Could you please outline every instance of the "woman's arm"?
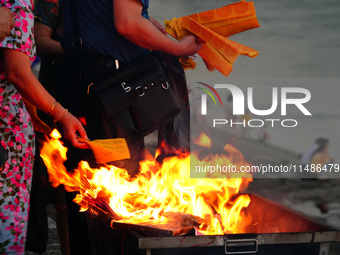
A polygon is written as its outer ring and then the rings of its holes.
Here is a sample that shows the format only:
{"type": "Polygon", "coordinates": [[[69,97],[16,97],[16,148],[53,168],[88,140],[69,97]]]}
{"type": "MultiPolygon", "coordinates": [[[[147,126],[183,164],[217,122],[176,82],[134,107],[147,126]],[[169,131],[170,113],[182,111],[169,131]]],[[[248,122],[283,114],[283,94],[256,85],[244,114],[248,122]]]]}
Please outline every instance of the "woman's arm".
{"type": "Polygon", "coordinates": [[[19,93],[28,101],[35,106],[55,119],[62,125],[65,139],[71,142],[73,146],[80,148],[89,148],[85,143],[81,143],[77,141],[77,131],[83,139],[88,139],[85,131],[80,121],[67,111],[58,103],[55,104],[56,100],[46,91],[31,71],[29,57],[23,52],[17,50],[2,48],[6,76],[9,81],[14,84],[19,93]]]}
{"type": "Polygon", "coordinates": [[[142,47],[150,49],[165,52],[177,56],[188,56],[196,53],[202,48],[202,44],[197,42],[195,35],[185,36],[181,41],[176,41],[170,38],[163,33],[152,23],[141,15],[142,9],[142,3],[138,0],[113,0],[113,7],[115,27],[119,33],[134,43],[142,47]]]}

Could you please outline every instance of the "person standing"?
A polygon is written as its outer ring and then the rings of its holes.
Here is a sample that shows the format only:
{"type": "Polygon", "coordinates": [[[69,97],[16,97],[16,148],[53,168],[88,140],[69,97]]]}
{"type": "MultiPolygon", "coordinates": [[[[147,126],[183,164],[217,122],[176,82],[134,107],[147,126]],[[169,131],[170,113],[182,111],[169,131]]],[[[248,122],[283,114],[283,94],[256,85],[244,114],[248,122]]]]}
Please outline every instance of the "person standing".
{"type": "MultiPolygon", "coordinates": [[[[64,50],[71,53],[66,55],[63,78],[60,84],[58,95],[64,96],[63,103],[75,112],[77,117],[84,117],[86,125],[86,129],[90,139],[109,138],[104,136],[96,118],[97,113],[93,111],[86,92],[90,81],[102,80],[112,75],[121,67],[149,54],[151,50],[163,52],[176,56],[187,56],[192,55],[199,51],[202,45],[196,41],[196,37],[192,34],[177,42],[167,36],[161,24],[154,19],[150,19],[148,14],[149,0],[143,0],[79,0],[71,1],[65,0],[64,18],[64,35],[62,43],[64,50]],[[73,38],[75,22],[79,29],[80,38],[73,38]],[[78,61],[74,59],[75,54],[71,54],[74,50],[79,53],[81,49],[81,56],[78,61]],[[73,1],[74,6],[72,11],[70,5],[73,1]]],[[[70,243],[71,254],[80,254],[78,249],[81,245],[80,240],[88,240],[86,236],[82,238],[87,233],[83,229],[87,219],[80,220],[80,213],[71,215],[68,203],[70,243]]],[[[139,169],[139,161],[144,160],[144,140],[142,138],[128,143],[131,159],[115,162],[116,166],[127,169],[130,175],[135,175],[139,169]]],[[[112,240],[107,240],[107,236],[101,235],[97,240],[100,245],[95,245],[97,254],[107,254],[107,244],[112,241],[115,248],[120,247],[120,240],[118,236],[112,240]]],[[[68,158],[73,158],[67,167],[71,168],[77,166],[77,160],[84,159],[84,154],[80,156],[70,148],[68,158]]],[[[115,137],[125,137],[122,125],[117,121],[115,129],[115,137]]],[[[109,230],[102,229],[91,229],[98,234],[109,230]]],[[[91,254],[90,249],[86,249],[83,254],[91,254]]],[[[92,161],[89,155],[86,161],[92,161]]],[[[74,210],[79,210],[79,207],[74,210]]]]}
{"type": "MultiPolygon", "coordinates": [[[[330,156],[328,153],[329,144],[329,140],[324,138],[325,139],[323,139],[319,141],[317,151],[316,149],[314,153],[312,156],[309,164],[317,169],[318,168],[323,168],[321,169],[327,168],[328,170],[328,164],[332,164],[334,163],[334,159],[330,157],[330,156]]],[[[316,173],[318,173],[317,170],[316,173]]]]}
{"type": "Polygon", "coordinates": [[[0,254],[23,254],[25,245],[31,183],[35,144],[33,128],[30,117],[23,102],[22,97],[44,112],[48,114],[61,125],[64,131],[64,136],[76,147],[86,149],[87,145],[77,140],[78,134],[85,139],[88,139],[86,133],[80,121],[71,114],[47,92],[32,73],[30,65],[35,55],[35,46],[33,32],[33,4],[31,0],[0,0],[0,7],[7,6],[14,15],[15,27],[11,30],[11,34],[0,43],[0,135],[1,145],[6,149],[9,158],[0,174],[0,254]]]}
{"type": "MultiPolygon", "coordinates": [[[[148,12],[149,0],[116,0],[112,1],[106,0],[93,1],[87,0],[81,1],[75,0],[75,10],[71,13],[69,6],[71,1],[65,0],[65,11],[64,34],[62,45],[65,51],[72,52],[76,44],[80,42],[79,38],[73,38],[73,23],[77,23],[81,39],[81,60],[74,60],[74,54],[66,54],[66,59],[63,67],[64,73],[60,82],[58,93],[60,100],[79,117],[85,117],[86,128],[91,139],[105,138],[102,134],[94,115],[99,113],[90,114],[93,110],[86,93],[89,85],[89,81],[103,80],[115,73],[118,68],[130,63],[137,59],[150,54],[150,50],[164,52],[176,56],[185,56],[192,55],[199,51],[202,46],[196,39],[195,35],[189,35],[178,41],[169,38],[159,22],[149,17],[148,12]]],[[[142,151],[144,150],[143,141],[136,141],[133,145],[129,143],[130,154],[136,156],[128,162],[132,162],[133,166],[126,162],[122,167],[128,167],[130,174],[138,173],[138,162],[144,157],[142,151]]],[[[124,137],[124,130],[117,122],[116,133],[117,137],[124,137]]]]}

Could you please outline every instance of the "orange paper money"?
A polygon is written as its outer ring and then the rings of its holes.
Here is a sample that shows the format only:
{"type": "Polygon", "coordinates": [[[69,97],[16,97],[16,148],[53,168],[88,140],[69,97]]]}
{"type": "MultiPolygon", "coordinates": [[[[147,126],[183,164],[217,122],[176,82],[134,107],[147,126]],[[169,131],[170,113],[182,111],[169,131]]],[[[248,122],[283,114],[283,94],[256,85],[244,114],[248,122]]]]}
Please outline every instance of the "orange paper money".
{"type": "Polygon", "coordinates": [[[228,76],[232,69],[232,65],[239,55],[245,55],[252,58],[257,56],[259,52],[251,48],[233,41],[226,37],[251,29],[256,28],[260,26],[257,19],[255,9],[253,2],[240,1],[242,2],[235,3],[216,9],[179,18],[178,19],[174,18],[170,21],[165,21],[166,31],[173,37],[179,40],[192,33],[205,42],[202,48],[198,53],[201,56],[209,71],[212,71],[216,69],[226,76],[228,76]]]}
{"type": "Polygon", "coordinates": [[[88,144],[92,150],[96,161],[99,164],[104,164],[109,162],[121,160],[130,158],[130,153],[125,138],[103,139],[93,140],[91,141],[80,138],[77,139],[88,144]]]}

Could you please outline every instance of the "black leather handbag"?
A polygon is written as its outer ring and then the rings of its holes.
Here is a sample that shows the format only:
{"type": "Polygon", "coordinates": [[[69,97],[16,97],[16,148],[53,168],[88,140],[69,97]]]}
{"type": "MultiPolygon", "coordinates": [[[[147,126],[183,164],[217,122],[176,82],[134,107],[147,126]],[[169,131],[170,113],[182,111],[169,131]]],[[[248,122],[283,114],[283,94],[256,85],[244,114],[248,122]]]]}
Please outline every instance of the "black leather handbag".
{"type": "Polygon", "coordinates": [[[104,137],[117,137],[117,134],[129,140],[142,137],[152,132],[171,120],[180,112],[180,108],[173,90],[173,85],[162,58],[161,53],[157,52],[153,52],[141,58],[130,64],[126,65],[114,72],[112,76],[104,81],[100,82],[93,82],[89,88],[88,93],[92,98],[93,102],[92,106],[94,111],[98,114],[97,118],[104,132],[104,137]]]}

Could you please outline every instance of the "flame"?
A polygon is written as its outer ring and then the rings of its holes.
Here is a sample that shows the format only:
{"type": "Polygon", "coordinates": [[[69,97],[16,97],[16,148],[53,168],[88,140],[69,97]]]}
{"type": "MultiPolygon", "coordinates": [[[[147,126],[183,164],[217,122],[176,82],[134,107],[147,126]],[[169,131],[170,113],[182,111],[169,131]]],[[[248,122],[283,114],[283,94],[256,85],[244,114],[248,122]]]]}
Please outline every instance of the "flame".
{"type": "MultiPolygon", "coordinates": [[[[81,205],[81,210],[85,211],[90,208],[98,207],[113,214],[116,221],[135,224],[150,222],[155,225],[188,218],[193,222],[197,222],[197,229],[200,234],[211,235],[218,235],[226,233],[244,233],[246,227],[250,222],[249,216],[245,217],[243,209],[249,205],[251,199],[246,194],[235,197],[253,179],[249,178],[190,178],[190,158],[198,164],[219,162],[225,164],[247,164],[236,148],[229,145],[224,148],[228,155],[217,155],[209,156],[208,159],[200,160],[195,154],[166,158],[161,165],[155,160],[150,158],[140,163],[140,173],[135,177],[131,178],[126,170],[112,166],[108,166],[95,169],[91,168],[87,162],[82,161],[73,173],[68,173],[64,165],[67,150],[59,140],[60,136],[54,131],[50,140],[45,142],[40,154],[48,169],[51,183],[55,187],[63,183],[67,191],[79,191],[75,202],[81,205]],[[236,157],[235,162],[231,156],[236,157]]],[[[208,136],[202,136],[205,140],[208,136]]]]}
{"type": "Polygon", "coordinates": [[[210,148],[211,146],[211,142],[212,144],[210,137],[208,137],[205,133],[201,133],[199,137],[197,139],[193,138],[194,143],[195,143],[203,147],[210,148]]]}

